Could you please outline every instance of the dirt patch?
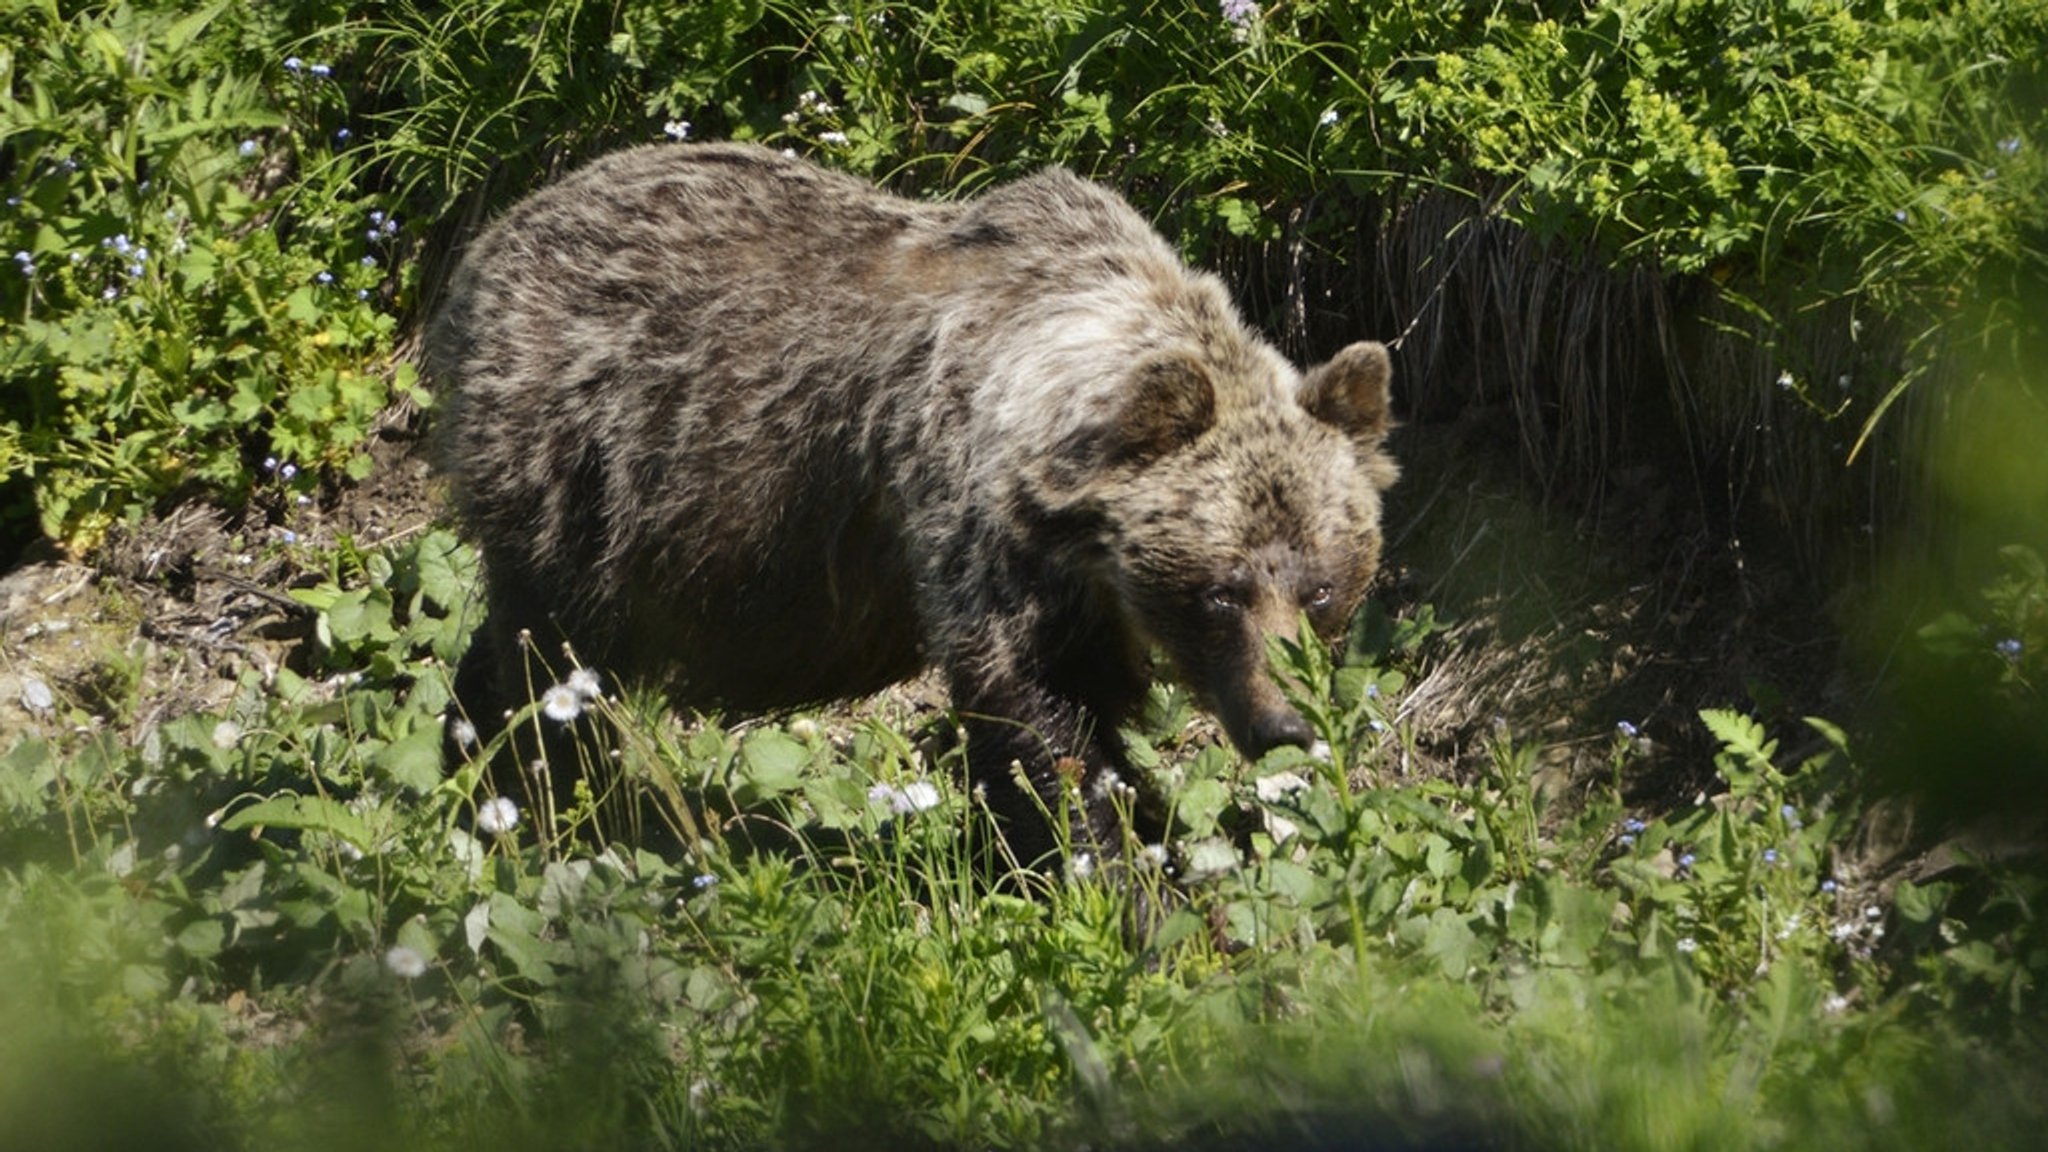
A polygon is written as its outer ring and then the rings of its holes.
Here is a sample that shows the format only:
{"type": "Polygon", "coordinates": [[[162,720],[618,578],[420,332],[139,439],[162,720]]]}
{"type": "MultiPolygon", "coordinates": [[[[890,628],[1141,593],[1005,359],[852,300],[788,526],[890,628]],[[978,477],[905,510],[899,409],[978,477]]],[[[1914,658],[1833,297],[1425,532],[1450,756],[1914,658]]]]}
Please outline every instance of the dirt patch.
{"type": "Polygon", "coordinates": [[[410,431],[396,422],[374,444],[375,470],[365,484],[333,487],[305,498],[269,493],[238,512],[186,503],[116,533],[85,563],[47,556],[29,560],[0,578],[0,752],[20,733],[58,739],[104,732],[137,744],[165,718],[224,709],[246,671],[266,677],[304,655],[313,613],[289,594],[330,577],[328,557],[340,546],[369,551],[395,543],[436,523],[441,506],[410,431]]]}

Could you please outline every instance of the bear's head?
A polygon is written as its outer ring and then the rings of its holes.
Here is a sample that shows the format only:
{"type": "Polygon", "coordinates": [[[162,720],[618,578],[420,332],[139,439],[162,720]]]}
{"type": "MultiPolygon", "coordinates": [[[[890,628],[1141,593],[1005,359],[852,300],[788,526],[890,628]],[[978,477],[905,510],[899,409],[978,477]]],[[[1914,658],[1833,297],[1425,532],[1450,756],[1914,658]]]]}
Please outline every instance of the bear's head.
{"type": "Polygon", "coordinates": [[[1163,650],[1180,679],[1217,716],[1240,751],[1253,759],[1280,745],[1310,746],[1314,734],[1268,673],[1268,636],[1294,637],[1302,613],[1327,641],[1340,638],[1374,574],[1381,551],[1381,495],[1399,471],[1381,447],[1389,428],[1390,359],[1382,344],[1353,344],[1301,377],[1268,356],[1233,359],[1228,369],[1191,352],[1155,354],[1132,369],[1111,452],[1119,479],[1098,490],[1095,508],[1106,529],[1104,562],[1133,641],[1163,650]]]}

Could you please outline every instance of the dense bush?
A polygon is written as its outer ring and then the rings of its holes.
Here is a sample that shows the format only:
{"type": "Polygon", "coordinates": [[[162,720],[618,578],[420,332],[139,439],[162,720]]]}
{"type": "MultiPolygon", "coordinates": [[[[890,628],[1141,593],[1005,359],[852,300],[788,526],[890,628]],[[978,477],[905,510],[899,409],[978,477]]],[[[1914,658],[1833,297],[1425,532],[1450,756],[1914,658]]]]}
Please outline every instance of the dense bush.
{"type": "MultiPolygon", "coordinates": [[[[1926,335],[1970,284],[2004,303],[1994,322],[2015,319],[2011,271],[2041,258],[2042,112],[2017,95],[2041,82],[2048,17],[2038,3],[1721,5],[1620,2],[1585,8],[1319,3],[1121,10],[1070,0],[944,6],[853,1],[837,8],[732,0],[693,4],[313,5],[282,15],[220,3],[198,11],[12,1],[1,20],[13,47],[0,108],[12,273],[0,281],[1,360],[14,380],[0,437],[11,517],[34,505],[45,533],[74,545],[189,482],[234,498],[248,491],[266,457],[347,470],[375,410],[410,384],[388,366],[393,320],[414,304],[411,284],[383,261],[397,242],[430,233],[436,257],[478,216],[567,162],[624,140],[754,138],[929,194],[953,195],[1052,162],[1117,182],[1163,217],[1196,255],[1229,240],[1280,238],[1340,260],[1365,207],[1452,188],[1535,231],[1674,275],[1702,275],[1736,300],[1848,301],[1867,322],[1916,334],[1916,356],[1871,379],[1824,381],[1788,347],[1783,382],[1813,411],[1867,428],[1940,350],[1926,335]]],[[[1697,379],[1692,387],[1742,391],[1758,381],[1697,379]]]]}

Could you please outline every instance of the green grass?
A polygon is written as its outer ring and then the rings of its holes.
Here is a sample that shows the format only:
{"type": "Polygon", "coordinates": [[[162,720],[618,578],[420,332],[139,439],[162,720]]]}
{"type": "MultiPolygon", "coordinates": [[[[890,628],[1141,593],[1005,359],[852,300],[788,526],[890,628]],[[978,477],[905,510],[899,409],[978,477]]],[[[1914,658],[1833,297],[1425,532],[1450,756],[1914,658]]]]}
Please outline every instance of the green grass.
{"type": "Polygon", "coordinates": [[[1536,1148],[2021,1146],[2039,1117],[2038,1077],[2012,1047],[2033,1034],[2042,945],[2030,922],[2039,880],[1993,865],[1880,895],[1872,877],[1838,876],[1863,802],[1847,737],[1818,721],[1797,763],[1758,725],[1735,713],[1709,713],[1725,792],[1674,813],[1629,813],[1616,797],[1636,765],[1637,737],[1612,736],[1612,783],[1555,812],[1532,790],[1533,751],[1500,734],[1479,779],[1404,776],[1399,698],[1430,629],[1365,628],[1341,661],[1314,647],[1276,646],[1335,762],[1281,752],[1256,765],[1178,746],[1190,711],[1166,689],[1131,746],[1177,806],[1172,841],[997,884],[968,846],[977,803],[888,720],[805,716],[742,728],[678,723],[643,701],[585,698],[610,735],[591,747],[595,795],[542,830],[531,807],[501,836],[479,830],[480,771],[439,774],[437,721],[475,572],[468,550],[438,531],[357,562],[299,597],[320,607],[321,660],[355,675],[344,692],[289,673],[249,681],[226,711],[167,722],[139,749],[57,735],[17,742],[0,767],[0,956],[16,1021],[0,1050],[0,1102],[11,1119],[52,1093],[65,1107],[35,1112],[54,1144],[111,1139],[108,1096],[136,1093],[173,1145],[387,1146],[393,1132],[424,1146],[803,1146],[860,1142],[1002,1147],[1257,1142],[1305,1129],[1333,1142],[1481,1139],[1536,1148]],[[609,837],[605,818],[637,793],[688,833],[664,855],[609,837]]]}

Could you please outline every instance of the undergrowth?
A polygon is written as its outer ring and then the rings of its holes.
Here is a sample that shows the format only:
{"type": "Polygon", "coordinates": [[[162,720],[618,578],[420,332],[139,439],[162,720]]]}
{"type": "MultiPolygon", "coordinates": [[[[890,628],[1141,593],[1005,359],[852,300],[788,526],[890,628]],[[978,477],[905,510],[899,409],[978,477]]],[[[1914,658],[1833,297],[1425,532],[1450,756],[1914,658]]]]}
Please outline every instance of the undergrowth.
{"type": "Polygon", "coordinates": [[[560,813],[488,792],[483,750],[451,776],[439,770],[447,668],[467,641],[475,555],[439,530],[389,550],[353,556],[297,598],[319,610],[318,659],[303,672],[249,677],[230,708],[164,723],[141,748],[61,734],[18,741],[0,766],[0,941],[21,1021],[0,1050],[0,1099],[64,1098],[46,1123],[96,1133],[90,1101],[116,1076],[165,1108],[169,1146],[273,1141],[310,1146],[466,1145],[797,1146],[832,1143],[1051,1146],[1254,1140],[1299,1126],[1332,1140],[1478,1140],[1533,1147],[1921,1146],[1936,1136],[2014,1145],[2035,1117],[2026,1065],[2001,1062],[2038,1020],[2037,883],[1988,863],[1945,884],[1879,889],[1836,871],[1861,807],[1851,741],[1830,723],[1810,721],[1798,756],[1744,715],[1708,712],[1723,790],[1675,813],[1631,812],[1620,799],[1644,736],[1623,726],[1611,736],[1611,777],[1555,808],[1532,787],[1534,750],[1500,731],[1482,774],[1466,781],[1404,773],[1402,696],[1433,627],[1368,613],[1345,651],[1276,642],[1274,659],[1331,755],[1282,750],[1253,765],[1188,738],[1189,702],[1163,687],[1129,742],[1148,788],[1173,799],[1173,836],[1104,858],[1071,852],[1063,873],[993,873],[972,848],[978,798],[889,718],[680,723],[568,663],[514,723],[589,725],[587,787],[560,813]],[[657,811],[669,850],[613,834],[619,812],[657,811]],[[1956,901],[1966,882],[1997,885],[1998,900],[1956,901]]]}

